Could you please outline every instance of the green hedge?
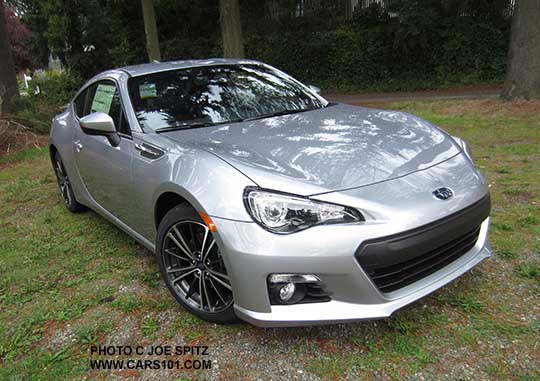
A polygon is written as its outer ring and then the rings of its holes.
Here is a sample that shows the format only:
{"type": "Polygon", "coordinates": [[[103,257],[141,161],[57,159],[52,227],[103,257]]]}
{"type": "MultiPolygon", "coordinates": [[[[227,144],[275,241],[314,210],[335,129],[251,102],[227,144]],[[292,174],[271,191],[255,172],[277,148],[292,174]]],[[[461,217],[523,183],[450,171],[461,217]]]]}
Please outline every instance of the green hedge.
{"type": "MultiPolygon", "coordinates": [[[[501,81],[505,75],[509,29],[507,24],[499,25],[466,17],[438,22],[416,30],[396,19],[386,18],[377,23],[365,16],[335,30],[319,31],[299,31],[280,34],[254,35],[248,36],[245,40],[247,57],[274,65],[304,82],[317,85],[327,90],[368,90],[407,91],[455,85],[485,83],[501,81]]],[[[206,37],[194,40],[178,39],[162,42],[164,58],[168,60],[221,56],[220,43],[206,37]]]]}
{"type": "Polygon", "coordinates": [[[261,60],[278,67],[303,81],[319,85],[327,89],[346,90],[412,90],[458,84],[467,84],[498,81],[502,80],[505,73],[508,38],[507,33],[488,24],[480,24],[464,20],[448,29],[441,28],[430,35],[425,48],[421,46],[410,48],[396,46],[398,28],[394,31],[376,27],[368,30],[357,30],[346,28],[331,31],[310,33],[301,37],[292,35],[284,36],[252,37],[247,41],[246,48],[248,57],[261,60]]]}
{"type": "Polygon", "coordinates": [[[339,30],[326,32],[316,32],[302,39],[292,36],[250,39],[247,44],[247,55],[276,66],[303,81],[327,87],[343,89],[372,87],[386,78],[388,74],[388,69],[385,64],[384,41],[378,39],[373,36],[361,36],[357,33],[346,30],[339,30]]]}
{"type": "Polygon", "coordinates": [[[487,23],[475,23],[463,21],[451,34],[443,39],[443,44],[436,49],[433,58],[433,72],[438,82],[461,82],[470,83],[503,79],[506,70],[508,39],[508,31],[498,29],[487,23]]]}

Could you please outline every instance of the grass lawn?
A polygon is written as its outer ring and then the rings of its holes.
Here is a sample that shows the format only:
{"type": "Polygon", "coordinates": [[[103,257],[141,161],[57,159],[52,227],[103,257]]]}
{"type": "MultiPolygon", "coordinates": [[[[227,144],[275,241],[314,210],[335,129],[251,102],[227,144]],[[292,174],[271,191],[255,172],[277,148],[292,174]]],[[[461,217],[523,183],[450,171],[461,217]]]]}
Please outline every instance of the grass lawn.
{"type": "Polygon", "coordinates": [[[32,149],[0,158],[0,380],[49,380],[81,378],[208,379],[240,380],[271,379],[452,379],[540,380],[540,103],[520,103],[506,105],[496,100],[468,100],[464,101],[422,101],[388,104],[383,106],[415,113],[469,142],[477,164],[490,182],[493,202],[491,237],[494,256],[469,273],[430,296],[396,313],[392,318],[352,324],[288,329],[260,329],[241,323],[229,326],[219,326],[198,320],[179,307],[165,289],[152,254],[93,212],[73,215],[65,209],[58,193],[46,150],[32,149]],[[90,371],[89,364],[90,354],[91,344],[105,345],[196,344],[209,346],[212,369],[201,371],[90,371]]]}

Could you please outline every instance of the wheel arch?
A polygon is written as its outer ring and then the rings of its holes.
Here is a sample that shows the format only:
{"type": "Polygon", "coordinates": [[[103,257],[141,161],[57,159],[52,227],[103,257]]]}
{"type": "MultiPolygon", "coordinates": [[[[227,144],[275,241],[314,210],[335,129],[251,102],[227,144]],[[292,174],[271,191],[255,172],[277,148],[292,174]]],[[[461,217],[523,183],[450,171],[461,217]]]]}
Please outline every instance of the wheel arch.
{"type": "Polygon", "coordinates": [[[154,204],[154,221],[156,232],[160,223],[168,212],[175,207],[182,204],[188,205],[197,212],[206,211],[195,197],[186,190],[175,184],[168,184],[161,188],[157,193],[154,204]]]}
{"type": "Polygon", "coordinates": [[[49,154],[51,162],[54,163],[55,156],[58,151],[58,150],[55,145],[51,143],[50,145],[49,143],[49,154]]]}
{"type": "Polygon", "coordinates": [[[185,204],[190,206],[194,209],[190,202],[185,198],[179,194],[175,192],[170,191],[166,191],[158,197],[154,206],[154,222],[156,229],[160,226],[159,225],[165,216],[170,210],[178,205],[185,204]]]}

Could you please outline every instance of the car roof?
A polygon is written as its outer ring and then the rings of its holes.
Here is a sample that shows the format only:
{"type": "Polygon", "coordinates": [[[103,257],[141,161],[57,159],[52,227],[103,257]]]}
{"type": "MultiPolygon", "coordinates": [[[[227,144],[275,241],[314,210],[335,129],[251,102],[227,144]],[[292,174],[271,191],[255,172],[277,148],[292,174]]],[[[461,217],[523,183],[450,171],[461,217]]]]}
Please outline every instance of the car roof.
{"type": "Polygon", "coordinates": [[[201,66],[237,64],[261,64],[261,62],[253,60],[239,59],[213,58],[208,59],[188,60],[164,62],[156,62],[122,67],[114,70],[115,71],[121,71],[125,72],[131,76],[137,76],[178,69],[201,66]]]}

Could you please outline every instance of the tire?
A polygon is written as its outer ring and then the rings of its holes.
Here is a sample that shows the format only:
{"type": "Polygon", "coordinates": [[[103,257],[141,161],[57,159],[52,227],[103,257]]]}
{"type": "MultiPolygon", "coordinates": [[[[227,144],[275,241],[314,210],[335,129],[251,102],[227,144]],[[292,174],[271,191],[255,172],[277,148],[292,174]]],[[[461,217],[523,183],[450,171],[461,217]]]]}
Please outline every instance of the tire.
{"type": "Polygon", "coordinates": [[[59,189],[61,195],[65,205],[70,212],[75,213],[79,213],[85,211],[87,208],[76,200],[71,184],[59,153],[57,151],[54,156],[53,163],[53,169],[56,176],[59,189]]]}
{"type": "Polygon", "coordinates": [[[170,210],[165,216],[158,227],[157,238],[157,253],[161,274],[170,292],[185,309],[202,319],[210,322],[223,324],[237,321],[233,307],[233,297],[232,290],[223,259],[216,241],[196,211],[190,205],[182,204],[170,210]]]}

